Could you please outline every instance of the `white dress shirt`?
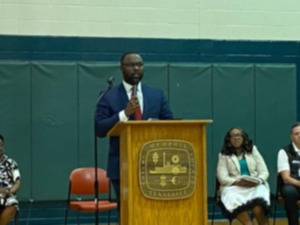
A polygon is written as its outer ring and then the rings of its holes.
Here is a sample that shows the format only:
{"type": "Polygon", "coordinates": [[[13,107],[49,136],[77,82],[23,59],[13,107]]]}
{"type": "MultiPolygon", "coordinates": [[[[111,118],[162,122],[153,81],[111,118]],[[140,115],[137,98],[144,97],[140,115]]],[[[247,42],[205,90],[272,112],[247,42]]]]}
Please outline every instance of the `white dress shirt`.
{"type": "MultiPolygon", "coordinates": [[[[140,107],[141,108],[141,112],[143,112],[143,96],[141,86],[141,82],[139,82],[137,86],[137,92],[136,94],[138,98],[140,107]]],[[[131,99],[132,91],[133,86],[127,83],[123,80],[123,84],[127,94],[129,100],[131,99]]],[[[119,120],[122,121],[127,121],[129,119],[125,114],[125,110],[123,110],[119,112],[119,120]]]]}

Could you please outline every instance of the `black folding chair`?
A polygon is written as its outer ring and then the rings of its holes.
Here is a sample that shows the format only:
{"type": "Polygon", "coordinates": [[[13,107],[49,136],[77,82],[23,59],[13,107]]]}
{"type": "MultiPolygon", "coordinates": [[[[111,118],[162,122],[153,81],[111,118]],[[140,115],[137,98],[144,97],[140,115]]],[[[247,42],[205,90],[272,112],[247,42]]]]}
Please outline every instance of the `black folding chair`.
{"type": "MultiPolygon", "coordinates": [[[[212,205],[212,214],[211,225],[214,225],[214,221],[216,206],[219,206],[220,207],[222,203],[221,204],[220,189],[220,184],[217,178],[215,180],[215,188],[214,199],[214,203],[212,205]]],[[[232,224],[233,218],[228,218],[227,216],[228,221],[230,225],[232,224]]]]}
{"type": "Polygon", "coordinates": [[[277,206],[279,204],[284,204],[284,200],[282,196],[281,197],[281,193],[280,191],[283,184],[283,182],[282,178],[280,174],[277,175],[276,185],[276,189],[274,198],[273,217],[273,225],[277,224],[276,223],[277,206]]]}

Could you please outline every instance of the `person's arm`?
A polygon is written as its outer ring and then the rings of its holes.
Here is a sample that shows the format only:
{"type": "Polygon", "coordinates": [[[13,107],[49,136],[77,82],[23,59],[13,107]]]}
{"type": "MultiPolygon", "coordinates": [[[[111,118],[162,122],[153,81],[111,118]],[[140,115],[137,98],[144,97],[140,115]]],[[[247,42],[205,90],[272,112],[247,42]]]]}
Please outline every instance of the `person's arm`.
{"type": "Polygon", "coordinates": [[[257,185],[257,184],[250,181],[245,180],[241,180],[237,175],[236,177],[230,176],[230,174],[229,169],[227,163],[227,157],[229,156],[222,155],[220,152],[217,168],[217,177],[219,181],[222,186],[229,186],[234,185],[246,187],[252,187],[257,185]]]}
{"type": "Polygon", "coordinates": [[[105,137],[110,129],[119,121],[126,121],[130,115],[134,114],[138,106],[138,100],[136,96],[132,96],[130,100],[128,100],[127,94],[114,90],[113,94],[112,92],[108,93],[101,98],[97,104],[95,120],[95,126],[96,132],[98,137],[105,137]]]}
{"type": "Polygon", "coordinates": [[[21,184],[20,179],[16,180],[14,184],[9,188],[6,188],[6,194],[8,195],[12,194],[16,194],[19,189],[21,184]]]}
{"type": "Polygon", "coordinates": [[[283,170],[285,171],[281,171],[280,174],[284,183],[287,184],[291,184],[295,186],[300,188],[300,181],[290,176],[290,171],[288,170],[283,170]]]}
{"type": "Polygon", "coordinates": [[[159,119],[167,120],[169,119],[173,119],[173,114],[169,106],[169,104],[164,94],[163,95],[163,91],[161,91],[161,109],[159,119]]]}
{"type": "Polygon", "coordinates": [[[237,182],[237,179],[233,177],[229,176],[229,173],[226,161],[226,157],[228,156],[222,155],[220,152],[219,155],[217,167],[217,176],[218,180],[222,186],[229,186],[233,185],[236,180],[237,182]]]}
{"type": "Polygon", "coordinates": [[[0,188],[0,196],[3,197],[8,196],[12,194],[17,194],[15,193],[19,190],[21,182],[20,181],[20,171],[19,171],[17,163],[14,160],[10,159],[9,160],[11,163],[10,168],[13,170],[9,171],[12,173],[13,177],[12,176],[13,183],[11,183],[8,187],[4,187],[0,188]]]}
{"type": "Polygon", "coordinates": [[[104,96],[97,104],[97,106],[95,118],[95,129],[98,137],[104,137],[106,136],[108,131],[119,121],[119,117],[118,113],[120,112],[115,112],[117,113],[113,114],[111,112],[109,101],[111,101],[104,96]]]}
{"type": "Polygon", "coordinates": [[[256,161],[256,168],[258,175],[256,176],[262,180],[262,182],[268,181],[267,180],[269,176],[269,172],[265,162],[262,156],[257,149],[256,146],[253,146],[253,150],[252,153],[256,161]]]}

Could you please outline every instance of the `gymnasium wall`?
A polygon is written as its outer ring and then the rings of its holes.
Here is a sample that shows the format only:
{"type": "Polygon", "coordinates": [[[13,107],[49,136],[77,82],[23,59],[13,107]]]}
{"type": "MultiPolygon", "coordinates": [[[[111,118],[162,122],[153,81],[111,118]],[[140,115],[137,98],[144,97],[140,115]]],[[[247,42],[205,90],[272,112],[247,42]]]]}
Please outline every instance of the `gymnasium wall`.
{"type": "MultiPolygon", "coordinates": [[[[107,88],[106,80],[108,74],[116,74],[115,78],[117,83],[122,80],[117,63],[40,61],[0,61],[0,100],[3,106],[0,110],[0,122],[2,132],[5,136],[7,153],[18,161],[22,174],[22,188],[19,194],[21,200],[33,199],[37,200],[62,200],[66,198],[69,172],[77,167],[94,165],[93,122],[95,107],[99,92],[107,88]]],[[[287,142],[289,129],[286,125],[296,121],[296,67],[292,64],[230,64],[180,63],[146,63],[144,82],[162,88],[168,98],[175,117],[186,119],[213,119],[214,123],[207,125],[207,159],[202,159],[207,162],[209,196],[213,194],[216,161],[226,131],[233,126],[238,126],[244,128],[254,140],[267,162],[271,175],[270,182],[273,188],[276,174],[276,154],[280,147],[287,142]]],[[[99,166],[106,168],[107,150],[107,139],[98,139],[98,156],[99,166]]]]}
{"type": "Polygon", "coordinates": [[[295,0],[283,1],[275,1],[267,0],[262,2],[257,0],[249,1],[230,0],[226,1],[214,0],[188,0],[182,1],[166,0],[162,1],[130,0],[126,1],[96,0],[0,0],[0,34],[6,35],[55,36],[96,37],[149,38],[188,39],[241,40],[299,40],[300,34],[299,16],[300,2],[295,0]]]}
{"type": "MultiPolygon", "coordinates": [[[[223,1],[190,0],[184,1],[156,1],[132,0],[126,1],[86,0],[0,0],[0,100],[4,106],[0,108],[0,132],[6,136],[6,151],[19,162],[22,172],[22,188],[19,195],[20,199],[51,200],[65,198],[68,172],[76,166],[93,165],[93,138],[91,126],[95,104],[99,91],[106,88],[106,79],[111,76],[115,76],[117,81],[121,80],[118,68],[118,62],[122,52],[135,51],[141,53],[147,66],[145,80],[156,86],[163,88],[177,117],[199,119],[213,119],[214,123],[208,126],[208,179],[209,195],[212,195],[216,160],[225,131],[235,125],[243,127],[252,137],[265,158],[271,171],[270,184],[274,188],[276,165],[276,156],[278,149],[289,141],[289,130],[291,123],[300,118],[299,85],[300,46],[299,11],[300,5],[298,1],[281,2],[267,1],[256,1],[242,2],[237,0],[223,1]]],[[[99,160],[104,167],[107,155],[107,140],[99,140],[99,160]]]]}

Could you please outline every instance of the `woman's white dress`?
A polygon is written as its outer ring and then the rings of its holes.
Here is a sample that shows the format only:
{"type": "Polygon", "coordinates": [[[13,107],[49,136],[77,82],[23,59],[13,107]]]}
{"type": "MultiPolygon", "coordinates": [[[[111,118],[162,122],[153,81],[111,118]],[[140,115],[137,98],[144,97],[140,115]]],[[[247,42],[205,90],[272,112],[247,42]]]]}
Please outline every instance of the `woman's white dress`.
{"type": "Polygon", "coordinates": [[[220,153],[219,156],[217,168],[217,177],[220,184],[220,188],[221,200],[224,211],[228,216],[234,216],[240,212],[253,208],[253,206],[257,205],[261,205],[267,210],[270,205],[270,190],[267,181],[269,174],[267,167],[262,157],[256,147],[257,146],[253,146],[252,153],[247,153],[244,157],[247,163],[248,169],[250,173],[250,176],[255,177],[261,180],[261,183],[254,187],[245,187],[233,185],[234,182],[240,179],[241,175],[241,170],[239,160],[236,155],[224,155],[220,153]]]}

